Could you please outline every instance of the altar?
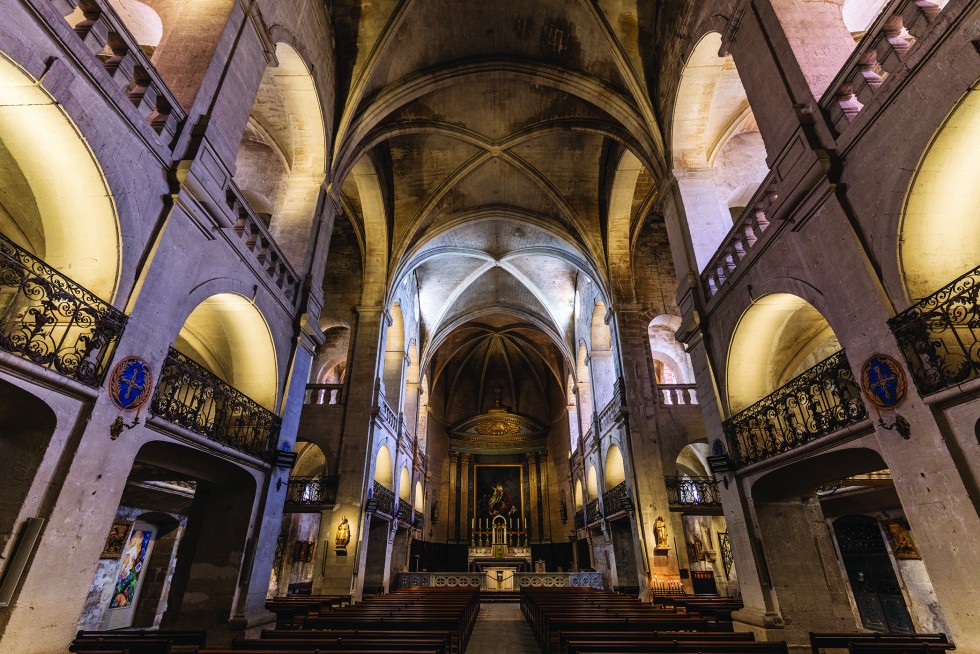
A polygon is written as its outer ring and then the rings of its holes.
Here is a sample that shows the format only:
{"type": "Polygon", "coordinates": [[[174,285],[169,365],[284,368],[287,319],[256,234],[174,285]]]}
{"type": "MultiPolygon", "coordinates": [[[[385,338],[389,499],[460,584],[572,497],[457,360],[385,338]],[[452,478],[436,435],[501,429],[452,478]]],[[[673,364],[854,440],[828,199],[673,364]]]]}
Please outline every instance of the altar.
{"type": "Polygon", "coordinates": [[[531,571],[531,549],[527,542],[527,532],[517,524],[514,530],[503,517],[498,516],[490,523],[479,527],[474,523],[472,536],[468,554],[468,568],[470,572],[480,572],[486,575],[484,586],[487,590],[516,590],[518,586],[514,583],[515,573],[531,571]]]}

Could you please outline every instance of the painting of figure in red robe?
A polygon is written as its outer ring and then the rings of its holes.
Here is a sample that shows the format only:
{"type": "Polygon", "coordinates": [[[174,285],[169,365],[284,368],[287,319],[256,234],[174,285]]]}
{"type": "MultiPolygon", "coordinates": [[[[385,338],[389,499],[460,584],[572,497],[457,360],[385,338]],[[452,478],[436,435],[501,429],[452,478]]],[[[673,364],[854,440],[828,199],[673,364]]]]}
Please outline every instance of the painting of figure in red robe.
{"type": "Polygon", "coordinates": [[[518,465],[476,465],[474,469],[475,484],[474,501],[474,516],[478,522],[491,523],[496,516],[505,517],[510,528],[515,529],[523,525],[523,498],[522,467],[518,465]]]}

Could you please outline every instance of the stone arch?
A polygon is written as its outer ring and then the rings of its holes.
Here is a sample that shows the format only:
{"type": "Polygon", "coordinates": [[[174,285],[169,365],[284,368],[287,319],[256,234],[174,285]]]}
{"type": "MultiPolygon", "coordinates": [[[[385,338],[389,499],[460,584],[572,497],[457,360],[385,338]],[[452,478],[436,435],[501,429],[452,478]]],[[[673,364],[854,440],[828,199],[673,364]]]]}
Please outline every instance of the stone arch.
{"type": "Polygon", "coordinates": [[[251,301],[236,293],[226,292],[209,296],[195,307],[187,317],[174,343],[174,348],[267,409],[274,410],[277,404],[278,386],[277,354],[271,331],[262,313],[251,301]]]}
{"type": "Polygon", "coordinates": [[[586,481],[586,488],[587,494],[590,499],[596,499],[599,495],[599,487],[597,471],[595,465],[596,464],[590,464],[587,474],[586,481]]]}
{"type": "Polygon", "coordinates": [[[417,435],[418,417],[421,396],[420,377],[420,366],[417,340],[412,339],[408,348],[403,395],[403,404],[404,424],[411,432],[411,436],[417,435]]]}
{"type": "Polygon", "coordinates": [[[772,293],[758,298],[743,314],[735,328],[729,348],[726,370],[726,380],[729,415],[735,414],[761,399],[807,369],[840,350],[840,343],[834,331],[819,310],[801,297],[788,293],[772,293]]]}
{"type": "Polygon", "coordinates": [[[581,437],[581,428],[575,390],[575,384],[573,375],[569,374],[567,381],[567,392],[566,394],[570,441],[570,451],[573,452],[578,448],[579,441],[581,437]]]}
{"type": "Polygon", "coordinates": [[[415,490],[413,507],[416,512],[424,513],[425,504],[424,489],[421,480],[417,480],[415,484],[415,490]]]}
{"type": "Polygon", "coordinates": [[[593,405],[590,379],[589,358],[585,343],[583,340],[579,345],[577,360],[578,397],[580,417],[583,433],[588,434],[592,428],[593,414],[593,405]]]}
{"type": "Polygon", "coordinates": [[[36,396],[5,380],[0,380],[0,478],[4,479],[4,492],[0,497],[0,552],[7,561],[8,548],[18,527],[18,520],[22,506],[29,493],[50,441],[57,427],[57,418],[52,408],[36,396]]]}
{"type": "Polygon", "coordinates": [[[619,446],[615,444],[611,444],[607,450],[605,458],[604,473],[604,486],[607,491],[626,481],[626,474],[624,458],[619,446]]]}
{"type": "Polygon", "coordinates": [[[681,343],[677,341],[675,335],[680,323],[680,317],[663,314],[652,319],[648,327],[648,337],[654,366],[655,380],[658,385],[671,384],[695,384],[692,361],[681,343]]]}
{"type": "Polygon", "coordinates": [[[427,451],[427,436],[429,405],[429,384],[427,375],[423,375],[420,383],[419,402],[419,409],[416,424],[416,434],[420,449],[423,454],[427,451]]]}
{"type": "Polygon", "coordinates": [[[290,475],[292,477],[303,477],[318,476],[327,474],[327,461],[326,456],[322,449],[316,444],[311,442],[298,442],[296,446],[297,458],[290,475]]]}
{"type": "Polygon", "coordinates": [[[720,55],[722,40],[719,32],[709,32],[697,43],[683,70],[678,88],[672,123],[671,148],[673,171],[687,218],[687,225],[698,268],[704,269],[733,225],[733,219],[745,209],[768,172],[766,148],[733,58],[729,55],[720,55]]]}
{"type": "Polygon", "coordinates": [[[0,52],[0,85],[5,91],[5,100],[0,109],[0,164],[4,173],[0,182],[0,231],[9,240],[106,301],[113,302],[118,289],[121,261],[120,226],[113,198],[101,168],[87,142],[57,101],[35,80],[4,54],[0,52]]]}
{"type": "Polygon", "coordinates": [[[398,495],[399,499],[406,502],[410,501],[412,488],[411,483],[411,478],[408,466],[402,466],[399,476],[398,495]]]}
{"type": "Polygon", "coordinates": [[[391,453],[387,445],[382,444],[378,449],[375,459],[374,471],[373,480],[392,491],[394,475],[391,453]]]}
{"type": "Polygon", "coordinates": [[[679,451],[675,459],[675,474],[678,476],[699,477],[707,477],[711,476],[708,464],[707,459],[710,454],[710,447],[706,442],[701,441],[693,443],[688,443],[679,451]]]}
{"type": "Polygon", "coordinates": [[[980,220],[976,219],[980,205],[980,164],[974,147],[980,140],[980,91],[975,86],[960,101],[936,134],[926,151],[911,182],[898,233],[898,256],[908,299],[912,301],[929,295],[977,266],[980,261],[980,220]]]}
{"type": "Polygon", "coordinates": [[[321,187],[326,173],[326,139],[321,105],[312,74],[302,56],[290,45],[282,42],[276,44],[276,59],[279,65],[267,67],[258,91],[236,158],[235,180],[253,208],[266,223],[276,241],[294,268],[301,269],[311,243],[310,234],[315,216],[321,187]]]}
{"type": "Polygon", "coordinates": [[[585,503],[584,497],[582,480],[576,476],[574,490],[574,498],[576,510],[579,510],[583,508],[585,503]]]}
{"type": "Polygon", "coordinates": [[[385,333],[385,345],[382,378],[385,398],[391,408],[397,413],[401,408],[403,393],[403,383],[405,368],[405,329],[403,316],[400,304],[395,302],[389,310],[390,322],[385,333]]]}
{"type": "Polygon", "coordinates": [[[590,360],[591,378],[597,411],[602,409],[613,397],[617,377],[612,345],[612,333],[607,321],[610,317],[605,304],[598,300],[594,306],[590,327],[590,360]]]}

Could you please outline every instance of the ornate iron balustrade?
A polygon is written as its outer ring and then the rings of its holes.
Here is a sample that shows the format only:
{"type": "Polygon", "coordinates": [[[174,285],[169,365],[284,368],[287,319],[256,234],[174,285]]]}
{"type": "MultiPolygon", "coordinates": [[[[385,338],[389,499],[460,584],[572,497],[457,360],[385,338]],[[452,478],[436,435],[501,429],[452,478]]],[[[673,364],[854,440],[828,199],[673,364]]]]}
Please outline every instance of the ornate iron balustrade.
{"type": "Polygon", "coordinates": [[[731,547],[730,537],[728,532],[718,532],[719,547],[723,565],[727,579],[731,580],[734,564],[734,559],[731,547]]]}
{"type": "MultiPolygon", "coordinates": [[[[515,597],[519,588],[530,587],[588,587],[601,590],[605,587],[602,572],[573,572],[561,573],[549,572],[543,573],[515,572],[514,577],[515,597]]],[[[442,573],[420,572],[398,572],[398,588],[425,587],[470,587],[486,589],[488,576],[486,572],[476,573],[442,573]]]]}
{"type": "Polygon", "coordinates": [[[866,419],[867,413],[843,349],[807,370],[762,400],[722,423],[733,462],[740,467],[772,457],[866,419]]]}
{"type": "Polygon", "coordinates": [[[917,387],[923,395],[929,394],[978,377],[980,371],[980,265],[888,321],[908,364],[917,387]]]}
{"type": "Polygon", "coordinates": [[[264,460],[270,459],[274,452],[281,424],[280,418],[175,349],[170,347],[151,406],[151,412],[157,416],[216,442],[264,460]]]}
{"type": "Polygon", "coordinates": [[[393,517],[395,513],[395,497],[394,492],[376,481],[374,482],[371,496],[368,502],[368,512],[379,512],[385,514],[386,516],[393,517]]]}
{"type": "Polygon", "coordinates": [[[335,503],[338,478],[334,476],[309,476],[307,477],[291,477],[288,481],[285,503],[288,508],[296,509],[306,507],[318,509],[324,505],[330,505],[335,503]]]}
{"type": "Polygon", "coordinates": [[[697,390],[695,384],[679,384],[671,385],[657,384],[658,395],[658,399],[661,405],[669,406],[698,405],[697,390]]]}
{"type": "Polygon", "coordinates": [[[626,482],[622,482],[613,488],[607,491],[603,495],[603,508],[605,516],[609,516],[620,512],[621,511],[632,512],[634,508],[632,495],[627,487],[626,482]]]}
{"type": "Polygon", "coordinates": [[[0,349],[93,387],[100,385],[128,318],[121,312],[69,278],[0,234],[0,349]]]}
{"type": "Polygon", "coordinates": [[[717,487],[717,481],[712,477],[694,477],[685,476],[681,477],[665,477],[668,503],[673,506],[721,506],[721,497],[717,487]]]}
{"type": "Polygon", "coordinates": [[[578,509],[575,514],[575,525],[576,529],[582,529],[586,528],[585,513],[584,509],[578,509]]]}
{"type": "Polygon", "coordinates": [[[345,403],[344,392],[344,384],[307,384],[304,398],[304,404],[327,405],[341,405],[345,403]]]}
{"type": "Polygon", "coordinates": [[[599,522],[602,518],[598,499],[594,499],[586,504],[585,511],[586,524],[590,525],[594,523],[599,522]]]}

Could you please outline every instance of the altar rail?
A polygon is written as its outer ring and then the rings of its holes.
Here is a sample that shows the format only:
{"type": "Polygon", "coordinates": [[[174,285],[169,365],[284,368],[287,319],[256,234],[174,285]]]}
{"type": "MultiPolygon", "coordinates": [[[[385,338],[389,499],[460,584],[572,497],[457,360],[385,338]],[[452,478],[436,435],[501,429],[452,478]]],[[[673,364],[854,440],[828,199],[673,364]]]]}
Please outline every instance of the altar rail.
{"type": "MultiPolygon", "coordinates": [[[[515,593],[519,588],[530,587],[590,587],[596,589],[604,589],[604,580],[601,572],[585,572],[547,573],[515,573],[515,593]]],[[[477,587],[486,590],[487,578],[486,573],[445,573],[423,572],[406,572],[398,574],[398,588],[425,587],[477,587]]]]}

